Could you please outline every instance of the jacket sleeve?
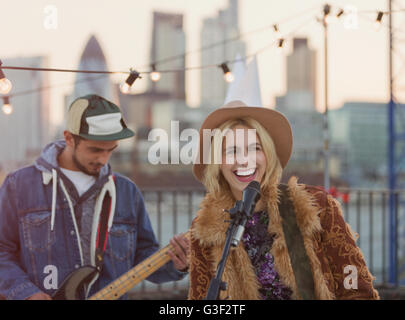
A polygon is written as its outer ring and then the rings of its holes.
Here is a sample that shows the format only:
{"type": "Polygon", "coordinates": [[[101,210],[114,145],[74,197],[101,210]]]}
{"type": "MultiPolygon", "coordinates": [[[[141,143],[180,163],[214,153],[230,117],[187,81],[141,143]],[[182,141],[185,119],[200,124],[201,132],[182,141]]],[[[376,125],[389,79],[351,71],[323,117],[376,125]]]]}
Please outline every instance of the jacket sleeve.
{"type": "Polygon", "coordinates": [[[201,300],[205,298],[208,292],[209,285],[211,280],[214,275],[211,269],[212,264],[210,261],[209,256],[210,248],[204,248],[200,246],[199,241],[200,240],[193,238],[193,231],[190,241],[190,254],[189,258],[190,264],[189,271],[190,269],[190,283],[188,295],[188,300],[201,300]]]}
{"type": "Polygon", "coordinates": [[[9,175],[4,182],[0,190],[0,297],[7,299],[23,300],[40,291],[29,279],[27,274],[23,271],[19,263],[19,234],[17,208],[15,203],[17,195],[13,176],[9,175]]]}
{"type": "Polygon", "coordinates": [[[349,225],[345,222],[340,205],[337,200],[328,195],[323,197],[322,201],[325,205],[325,209],[320,212],[321,224],[322,228],[321,243],[322,250],[328,262],[333,277],[336,299],[344,300],[345,299],[379,299],[378,293],[373,287],[373,282],[374,278],[369,271],[360,248],[356,245],[353,233],[349,225]]]}
{"type": "MultiPolygon", "coordinates": [[[[136,192],[135,196],[136,206],[135,208],[137,217],[137,237],[136,241],[137,245],[135,255],[135,266],[159,250],[159,244],[156,239],[149,217],[145,207],[143,198],[139,190],[136,187],[136,192]]],[[[160,283],[180,280],[186,276],[188,272],[181,272],[176,269],[171,261],[170,261],[148,277],[147,280],[148,280],[154,283],[160,283]]]]}

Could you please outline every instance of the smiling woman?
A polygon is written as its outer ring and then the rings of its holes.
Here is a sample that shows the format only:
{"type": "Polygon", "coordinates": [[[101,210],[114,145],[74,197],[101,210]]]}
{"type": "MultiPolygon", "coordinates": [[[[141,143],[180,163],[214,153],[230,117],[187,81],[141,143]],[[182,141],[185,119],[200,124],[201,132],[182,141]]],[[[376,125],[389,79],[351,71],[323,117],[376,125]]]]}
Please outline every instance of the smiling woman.
{"type": "Polygon", "coordinates": [[[232,119],[227,121],[220,125],[211,145],[211,154],[216,154],[221,153],[222,164],[218,164],[214,163],[205,167],[205,174],[203,178],[204,184],[209,192],[217,192],[222,188],[230,187],[234,195],[237,199],[241,199],[241,195],[244,188],[253,180],[262,182],[262,188],[264,188],[272,182],[268,179],[281,179],[282,169],[278,157],[271,156],[276,153],[274,142],[260,123],[251,117],[246,117],[242,119],[232,119]],[[220,132],[226,132],[226,134],[221,135],[220,132]]]}
{"type": "Polygon", "coordinates": [[[252,215],[248,217],[241,243],[231,250],[223,274],[223,280],[228,286],[218,294],[220,299],[227,297],[240,300],[251,299],[279,300],[290,299],[379,299],[378,293],[373,287],[373,277],[368,270],[361,252],[356,244],[350,228],[344,221],[339,203],[322,189],[297,183],[295,176],[285,185],[280,183],[283,168],[287,165],[292,149],[292,133],[288,120],[279,112],[261,107],[250,107],[239,101],[233,101],[210,114],[203,123],[200,130],[200,159],[205,157],[201,131],[208,129],[221,129],[214,135],[210,155],[223,155],[221,164],[196,162],[193,167],[194,174],[206,187],[207,193],[193,222],[191,230],[190,273],[189,299],[204,299],[208,292],[210,281],[221,258],[226,239],[227,229],[231,218],[229,211],[237,201],[242,199],[243,192],[252,180],[259,182],[261,196],[252,215]],[[347,275],[347,269],[354,270],[352,274],[347,275]]]}

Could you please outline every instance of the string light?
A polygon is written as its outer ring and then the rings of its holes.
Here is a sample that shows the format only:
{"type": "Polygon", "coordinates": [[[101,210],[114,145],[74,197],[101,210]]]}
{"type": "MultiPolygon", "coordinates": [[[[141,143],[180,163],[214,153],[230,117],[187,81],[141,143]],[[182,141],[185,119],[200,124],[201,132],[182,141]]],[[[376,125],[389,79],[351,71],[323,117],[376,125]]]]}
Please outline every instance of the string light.
{"type": "Polygon", "coordinates": [[[345,13],[344,9],[339,9],[336,14],[331,14],[331,8],[329,5],[329,8],[326,8],[326,12],[324,11],[326,23],[328,24],[337,23],[341,16],[345,13]]]}
{"type": "Polygon", "coordinates": [[[323,9],[324,17],[323,15],[324,20],[324,24],[325,23],[329,24],[328,23],[332,22],[332,20],[330,14],[331,6],[329,4],[325,4],[327,5],[324,5],[323,9]]]}
{"type": "Polygon", "coordinates": [[[273,29],[276,35],[276,37],[280,37],[281,33],[277,24],[274,24],[273,27],[273,29]]]}
{"type": "Polygon", "coordinates": [[[286,41],[282,38],[281,37],[278,41],[278,49],[281,50],[282,50],[284,46],[284,41],[286,41]]]}
{"type": "Polygon", "coordinates": [[[336,16],[338,18],[339,18],[344,14],[344,10],[342,9],[340,9],[336,16]]]}
{"type": "Polygon", "coordinates": [[[2,110],[4,114],[9,115],[13,112],[13,109],[9,101],[9,97],[8,96],[4,96],[3,99],[3,105],[2,110]]]}
{"type": "Polygon", "coordinates": [[[224,76],[225,81],[229,83],[233,81],[234,81],[234,76],[226,63],[224,61],[219,67],[223,70],[224,76]]]}
{"type": "Polygon", "coordinates": [[[161,76],[160,72],[156,71],[156,66],[157,65],[153,64],[151,65],[152,71],[150,74],[150,79],[154,82],[156,82],[160,80],[161,76]]]}
{"type": "MultiPolygon", "coordinates": [[[[139,78],[141,73],[150,74],[151,79],[156,81],[160,79],[161,73],[175,72],[209,68],[217,67],[219,65],[204,65],[206,66],[191,67],[173,70],[160,70],[160,72],[152,68],[152,72],[131,72],[124,84],[120,84],[120,91],[125,94],[130,92],[131,86],[136,79],[139,78]]],[[[128,74],[128,72],[120,71],[106,71],[84,70],[45,68],[25,67],[7,66],[2,69],[20,70],[37,71],[66,72],[79,73],[115,74],[128,74]]],[[[240,38],[241,35],[201,48],[197,52],[210,49],[220,45],[222,46],[226,43],[240,38]]],[[[234,76],[225,63],[224,67],[229,70],[224,71],[224,77],[227,82],[231,82],[234,80],[234,76]]],[[[183,57],[191,52],[186,52],[186,53],[161,60],[158,62],[165,62],[183,57]]],[[[280,33],[278,24],[273,24],[271,25],[276,33],[280,33]]],[[[267,27],[256,30],[245,34],[245,35],[268,29],[268,25],[267,27]]],[[[294,15],[294,16],[284,20],[283,23],[294,19],[299,15],[294,15]]],[[[264,50],[262,48],[259,52],[244,57],[246,59],[264,50]]],[[[301,15],[310,10],[305,10],[301,15]]],[[[224,70],[223,65],[219,66],[224,70]]],[[[152,66],[156,65],[156,62],[152,65],[152,66]]],[[[271,46],[269,44],[266,48],[271,46]]],[[[276,39],[279,40],[280,36],[276,39]]],[[[312,11],[315,8],[311,8],[312,11]]],[[[281,40],[282,43],[285,40],[281,40]]]]}
{"type": "MultiPolygon", "coordinates": [[[[128,74],[128,71],[106,71],[84,70],[45,68],[18,67],[12,66],[1,66],[1,59],[0,62],[0,94],[6,94],[12,89],[12,84],[5,76],[2,70],[6,69],[38,71],[70,72],[75,73],[115,74],[128,74]]],[[[186,67],[182,69],[170,70],[164,70],[156,71],[156,62],[150,65],[152,71],[144,72],[131,71],[128,77],[124,83],[120,85],[120,91],[125,94],[130,93],[132,85],[137,78],[143,78],[139,75],[143,73],[149,74],[152,81],[159,81],[161,77],[161,73],[166,73],[209,68],[218,67],[217,65],[209,65],[194,67],[186,67]]],[[[325,24],[333,16],[334,19],[339,18],[344,14],[348,14],[347,9],[344,10],[340,8],[336,14],[331,15],[331,6],[327,4],[323,6],[324,20],[325,24]]],[[[280,52],[284,47],[286,38],[281,36],[279,24],[270,24],[276,35],[276,44],[280,52]]],[[[390,14],[394,12],[405,12],[405,9],[390,12],[374,11],[362,11],[358,13],[377,13],[376,25],[380,26],[383,18],[383,14],[390,14]]],[[[234,81],[234,76],[226,63],[223,63],[219,66],[224,72],[225,81],[230,82],[234,81]]],[[[232,38],[213,44],[209,46],[203,47],[198,50],[200,52],[234,40],[236,38],[232,38]]],[[[245,56],[244,60],[261,52],[274,44],[270,44],[253,54],[245,56]]],[[[190,52],[168,58],[161,61],[167,61],[176,59],[184,56],[190,52]]],[[[253,31],[258,32],[265,28],[253,31]]],[[[234,61],[228,61],[228,63],[232,63],[234,61]]],[[[318,17],[317,21],[321,21],[318,17]]],[[[270,26],[266,26],[267,30],[270,26]]]]}
{"type": "Polygon", "coordinates": [[[374,26],[376,30],[379,30],[382,24],[382,20],[384,13],[380,11],[381,12],[378,12],[376,20],[374,26]]]}
{"type": "Polygon", "coordinates": [[[130,74],[126,80],[120,87],[120,91],[124,94],[128,94],[130,91],[132,85],[135,81],[137,78],[141,78],[139,72],[135,71],[136,70],[131,70],[130,74]]]}
{"type": "Polygon", "coordinates": [[[12,84],[10,80],[6,78],[4,72],[3,72],[1,67],[2,63],[1,59],[0,61],[0,93],[3,94],[7,94],[11,91],[12,87],[12,84]]]}

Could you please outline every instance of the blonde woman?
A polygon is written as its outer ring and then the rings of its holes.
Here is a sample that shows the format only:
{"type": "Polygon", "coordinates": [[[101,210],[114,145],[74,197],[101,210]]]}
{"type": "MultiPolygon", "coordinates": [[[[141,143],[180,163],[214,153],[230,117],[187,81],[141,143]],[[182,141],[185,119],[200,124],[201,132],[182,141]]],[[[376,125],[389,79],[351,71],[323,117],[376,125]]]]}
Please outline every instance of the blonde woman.
{"type": "Polygon", "coordinates": [[[362,253],[356,245],[350,228],[345,222],[338,202],[321,189],[297,183],[296,177],[291,178],[286,186],[280,184],[282,172],[290,157],[292,149],[292,134],[288,120],[277,111],[265,108],[246,106],[242,101],[234,101],[209,114],[199,131],[201,137],[198,161],[193,165],[193,174],[205,185],[207,192],[191,228],[190,273],[189,299],[205,299],[210,282],[215,275],[223,250],[230,218],[228,211],[234,206],[236,200],[241,200],[244,188],[253,180],[260,182],[261,197],[246,225],[244,233],[238,246],[230,250],[222,279],[228,287],[220,292],[220,299],[264,299],[273,300],[296,299],[379,299],[379,295],[373,287],[373,277],[366,266],[362,253]],[[207,129],[216,131],[212,139],[204,139],[207,129]]]}

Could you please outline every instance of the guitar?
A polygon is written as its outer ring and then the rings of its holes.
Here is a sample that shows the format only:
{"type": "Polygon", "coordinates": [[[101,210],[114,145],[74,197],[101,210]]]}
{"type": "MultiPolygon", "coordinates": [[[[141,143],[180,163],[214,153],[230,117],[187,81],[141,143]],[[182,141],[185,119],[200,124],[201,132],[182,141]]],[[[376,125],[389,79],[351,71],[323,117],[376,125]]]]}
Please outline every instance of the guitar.
{"type": "MultiPolygon", "coordinates": [[[[87,299],[90,300],[115,300],[119,298],[140,282],[146,278],[168,262],[170,261],[170,257],[167,253],[173,248],[169,243],[168,245],[125,273],[105,287],[87,299]]],[[[83,286],[95,276],[98,271],[94,266],[83,266],[70,274],[65,280],[60,287],[52,297],[55,300],[77,300],[79,290],[83,290],[83,286]]],[[[190,235],[190,230],[183,235],[188,239],[190,235]]]]}

